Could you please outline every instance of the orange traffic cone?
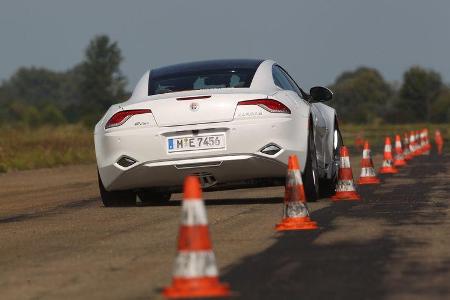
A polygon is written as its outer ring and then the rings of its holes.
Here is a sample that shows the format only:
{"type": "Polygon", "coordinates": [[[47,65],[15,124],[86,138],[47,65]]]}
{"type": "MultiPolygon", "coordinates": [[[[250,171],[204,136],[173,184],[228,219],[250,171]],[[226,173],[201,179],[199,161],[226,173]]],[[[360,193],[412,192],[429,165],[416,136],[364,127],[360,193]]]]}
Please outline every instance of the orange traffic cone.
{"type": "Polygon", "coordinates": [[[442,155],[442,153],[444,141],[441,134],[440,130],[436,130],[435,133],[435,142],[437,149],[439,155],[442,155]]]}
{"type": "Polygon", "coordinates": [[[338,181],[336,187],[336,191],[335,195],[330,198],[334,201],[347,200],[360,200],[360,195],[356,191],[353,179],[352,171],[350,163],[349,154],[348,150],[346,146],[342,146],[340,149],[340,163],[338,175],[338,181]]]}
{"type": "Polygon", "coordinates": [[[404,145],[403,151],[405,160],[407,161],[411,160],[413,156],[412,155],[409,146],[409,140],[408,133],[404,133],[404,140],[403,147],[404,145]]]}
{"type": "Polygon", "coordinates": [[[430,154],[427,139],[427,129],[422,129],[420,132],[420,136],[422,152],[422,155],[428,155],[430,154]]]}
{"type": "Polygon", "coordinates": [[[416,149],[417,147],[416,154],[417,156],[421,155],[423,151],[421,143],[421,138],[420,134],[418,130],[416,130],[415,133],[416,149]]]}
{"type": "Polygon", "coordinates": [[[415,136],[414,131],[411,131],[410,134],[410,142],[409,144],[410,150],[412,157],[417,156],[417,148],[415,136]]]}
{"type": "Polygon", "coordinates": [[[361,174],[357,184],[361,185],[372,184],[376,184],[380,183],[380,181],[377,177],[374,169],[373,162],[371,156],[371,151],[369,147],[369,142],[366,140],[364,144],[364,148],[363,153],[361,164],[361,174]]]}
{"type": "Polygon", "coordinates": [[[218,297],[230,296],[229,285],[220,283],[218,279],[218,271],[212,246],[209,236],[209,232],[206,212],[202,198],[199,179],[194,176],[189,176],[185,178],[184,187],[184,197],[182,205],[182,219],[178,239],[178,253],[175,261],[172,285],[163,290],[163,296],[170,298],[218,297]]]}
{"type": "Polygon", "coordinates": [[[403,152],[400,135],[397,134],[395,137],[395,147],[394,166],[396,167],[400,167],[406,165],[406,163],[403,152]]]}
{"type": "Polygon", "coordinates": [[[398,173],[398,170],[393,166],[392,149],[390,137],[386,137],[385,143],[384,154],[384,159],[382,165],[382,166],[379,170],[380,175],[381,174],[393,174],[398,173]]]}
{"type": "Polygon", "coordinates": [[[296,230],[309,230],[318,228],[317,223],[311,220],[309,216],[309,211],[306,204],[306,200],[301,176],[299,168],[298,160],[296,155],[290,155],[288,162],[288,168],[286,182],[284,203],[283,214],[283,218],[281,222],[275,226],[277,231],[296,230]]]}

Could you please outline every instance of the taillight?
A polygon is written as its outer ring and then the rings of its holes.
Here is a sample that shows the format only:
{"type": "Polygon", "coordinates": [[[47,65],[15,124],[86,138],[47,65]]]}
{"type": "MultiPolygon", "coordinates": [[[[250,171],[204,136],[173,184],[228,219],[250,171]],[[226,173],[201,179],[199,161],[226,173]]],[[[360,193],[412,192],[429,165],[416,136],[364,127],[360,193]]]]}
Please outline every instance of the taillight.
{"type": "Polygon", "coordinates": [[[239,102],[238,105],[256,105],[272,113],[283,113],[290,114],[291,112],[289,108],[287,106],[280,102],[276,100],[270,99],[258,99],[254,100],[248,100],[239,102]]]}
{"type": "Polygon", "coordinates": [[[137,109],[135,110],[126,110],[115,113],[108,121],[105,126],[105,130],[106,129],[123,125],[128,119],[134,115],[140,114],[151,113],[151,109],[137,109]]]}

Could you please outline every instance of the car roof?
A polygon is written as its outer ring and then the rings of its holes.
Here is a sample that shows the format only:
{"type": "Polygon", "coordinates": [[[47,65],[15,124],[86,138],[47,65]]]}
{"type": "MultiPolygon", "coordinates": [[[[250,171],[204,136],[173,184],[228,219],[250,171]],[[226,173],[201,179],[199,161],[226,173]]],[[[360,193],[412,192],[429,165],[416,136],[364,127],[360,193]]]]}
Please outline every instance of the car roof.
{"type": "Polygon", "coordinates": [[[248,69],[252,69],[256,70],[259,66],[264,60],[262,59],[222,59],[218,60],[211,60],[192,62],[171,65],[151,70],[151,77],[163,77],[170,76],[174,74],[187,73],[199,71],[205,71],[223,69],[243,68],[248,69]]]}

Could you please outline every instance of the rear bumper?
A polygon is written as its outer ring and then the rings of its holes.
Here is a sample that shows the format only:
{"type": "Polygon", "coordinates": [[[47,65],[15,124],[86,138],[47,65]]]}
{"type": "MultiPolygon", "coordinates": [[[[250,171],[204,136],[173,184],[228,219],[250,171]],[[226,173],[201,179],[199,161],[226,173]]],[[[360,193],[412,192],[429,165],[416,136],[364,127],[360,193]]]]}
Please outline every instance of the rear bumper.
{"type": "Polygon", "coordinates": [[[239,181],[245,181],[254,179],[271,178],[283,178],[286,173],[286,165],[277,160],[254,155],[235,155],[231,156],[223,156],[184,160],[143,163],[127,170],[121,170],[116,165],[111,165],[100,170],[101,173],[108,173],[111,178],[115,178],[105,187],[110,190],[136,189],[150,187],[170,187],[174,188],[181,187],[184,179],[187,175],[196,174],[203,176],[208,176],[216,182],[210,182],[211,187],[235,183],[239,181]]]}
{"type": "Polygon", "coordinates": [[[206,174],[216,180],[215,187],[222,186],[229,183],[249,180],[273,178],[283,178],[286,173],[287,163],[289,155],[294,154],[298,156],[302,170],[305,164],[307,147],[307,122],[292,122],[291,119],[283,118],[278,119],[274,118],[269,120],[232,122],[171,127],[151,128],[144,128],[129,130],[120,130],[109,132],[96,132],[95,137],[95,143],[97,160],[100,176],[105,187],[108,191],[117,190],[155,188],[159,187],[174,188],[181,186],[186,175],[193,174],[206,174]],[[166,145],[166,138],[170,136],[193,132],[192,131],[214,133],[218,132],[225,133],[227,144],[226,149],[213,151],[172,154],[167,152],[166,145]],[[276,154],[271,156],[260,152],[261,148],[270,143],[280,146],[282,150],[276,154]],[[117,162],[123,155],[135,159],[136,163],[129,167],[121,167],[117,162]]]}

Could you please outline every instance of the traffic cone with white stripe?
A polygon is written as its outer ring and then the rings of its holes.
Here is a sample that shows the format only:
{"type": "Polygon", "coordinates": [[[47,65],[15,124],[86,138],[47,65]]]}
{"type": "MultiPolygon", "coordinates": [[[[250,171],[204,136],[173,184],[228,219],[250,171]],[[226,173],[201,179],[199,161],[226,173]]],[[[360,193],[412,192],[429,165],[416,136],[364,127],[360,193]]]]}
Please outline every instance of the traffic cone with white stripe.
{"type": "Polygon", "coordinates": [[[416,130],[415,133],[416,148],[417,150],[416,149],[417,156],[421,155],[423,151],[421,143],[421,138],[420,134],[418,130],[416,130]]]}
{"type": "Polygon", "coordinates": [[[428,131],[425,127],[424,129],[422,129],[420,133],[421,141],[422,155],[428,155],[430,154],[430,150],[428,142],[428,131]]]}
{"type": "Polygon", "coordinates": [[[413,156],[412,155],[409,146],[409,140],[408,133],[404,133],[404,140],[403,147],[404,145],[403,151],[405,160],[407,161],[411,160],[413,156]]]}
{"type": "Polygon", "coordinates": [[[406,164],[406,163],[403,152],[400,135],[397,134],[395,137],[395,151],[394,162],[394,166],[397,167],[405,166],[406,164]]]}
{"type": "Polygon", "coordinates": [[[275,226],[277,231],[296,230],[310,230],[318,228],[317,223],[310,219],[309,212],[306,201],[298,160],[296,155],[289,156],[285,192],[283,212],[283,217],[281,222],[275,226]]]}
{"type": "Polygon", "coordinates": [[[182,205],[182,217],[178,240],[178,253],[175,261],[172,285],[163,290],[163,295],[170,298],[222,297],[231,295],[227,284],[220,283],[218,277],[218,270],[216,264],[215,257],[210,239],[206,212],[202,198],[202,193],[199,180],[196,176],[187,176],[184,182],[184,197],[182,205]]]}
{"type": "Polygon", "coordinates": [[[336,191],[335,195],[330,198],[334,201],[349,200],[360,200],[360,195],[357,193],[353,179],[352,171],[349,156],[349,152],[346,146],[341,146],[340,151],[340,164],[338,174],[338,181],[336,187],[336,191]]]}
{"type": "Polygon", "coordinates": [[[361,174],[359,179],[358,182],[359,185],[376,184],[380,183],[380,181],[377,177],[375,172],[371,155],[371,151],[369,146],[369,142],[366,140],[364,144],[364,148],[363,153],[361,164],[361,174]]]}
{"type": "Polygon", "coordinates": [[[393,165],[392,149],[390,137],[386,137],[385,143],[384,154],[384,159],[381,168],[379,169],[379,173],[382,174],[393,174],[398,173],[398,171],[393,165]]]}
{"type": "Polygon", "coordinates": [[[410,141],[409,145],[411,154],[413,157],[417,156],[417,147],[416,142],[415,135],[414,131],[411,131],[410,134],[410,141]]]}

